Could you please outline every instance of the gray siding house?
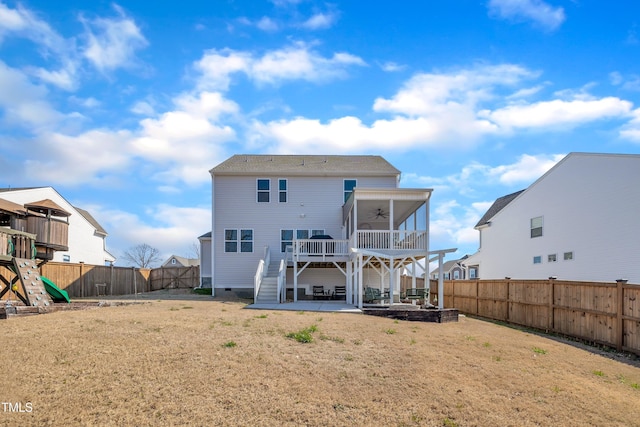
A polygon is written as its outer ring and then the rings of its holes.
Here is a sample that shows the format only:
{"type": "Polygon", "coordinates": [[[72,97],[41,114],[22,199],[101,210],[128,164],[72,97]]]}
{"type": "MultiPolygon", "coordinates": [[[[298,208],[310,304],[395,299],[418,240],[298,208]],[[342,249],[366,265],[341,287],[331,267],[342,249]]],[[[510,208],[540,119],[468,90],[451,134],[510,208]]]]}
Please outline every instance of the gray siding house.
{"type": "Polygon", "coordinates": [[[399,189],[400,172],[380,156],[266,155],[235,155],[211,169],[212,185],[212,232],[200,237],[202,260],[201,285],[212,287],[212,295],[234,294],[254,297],[256,301],[285,302],[289,290],[289,299],[340,296],[347,304],[362,305],[365,287],[375,287],[388,294],[398,295],[400,270],[408,264],[414,265],[428,255],[428,205],[431,189],[399,189]],[[323,296],[318,293],[321,285],[323,296]]]}

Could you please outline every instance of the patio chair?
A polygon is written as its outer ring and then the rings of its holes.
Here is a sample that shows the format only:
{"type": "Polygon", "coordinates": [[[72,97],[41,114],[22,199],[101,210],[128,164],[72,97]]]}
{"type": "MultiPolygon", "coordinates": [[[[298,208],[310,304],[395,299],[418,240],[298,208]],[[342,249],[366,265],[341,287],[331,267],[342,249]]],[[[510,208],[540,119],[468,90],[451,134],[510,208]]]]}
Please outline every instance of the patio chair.
{"type": "Polygon", "coordinates": [[[314,284],[313,289],[313,299],[323,299],[325,294],[324,291],[324,287],[320,285],[321,286],[315,286],[314,284]]]}
{"type": "Polygon", "coordinates": [[[333,294],[334,299],[338,300],[338,299],[342,300],[342,299],[346,300],[346,286],[335,286],[334,296],[333,294]]]}
{"type": "Polygon", "coordinates": [[[405,298],[409,300],[424,300],[425,304],[429,301],[430,289],[428,288],[407,288],[405,294],[405,298]]]}

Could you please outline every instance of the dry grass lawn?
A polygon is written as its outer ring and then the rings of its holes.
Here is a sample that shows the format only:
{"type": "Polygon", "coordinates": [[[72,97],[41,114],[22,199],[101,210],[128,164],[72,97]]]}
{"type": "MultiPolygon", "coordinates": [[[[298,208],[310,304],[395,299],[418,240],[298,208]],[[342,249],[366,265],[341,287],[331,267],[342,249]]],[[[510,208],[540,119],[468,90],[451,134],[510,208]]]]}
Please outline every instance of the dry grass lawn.
{"type": "Polygon", "coordinates": [[[524,331],[469,318],[447,324],[414,323],[354,314],[247,310],[242,303],[204,300],[167,300],[3,320],[0,356],[5,368],[0,378],[0,401],[32,405],[32,412],[14,413],[0,407],[0,425],[25,426],[119,425],[142,426],[186,425],[301,426],[367,425],[376,426],[640,426],[640,368],[626,359],[615,360],[572,345],[524,331]],[[309,329],[313,342],[303,344],[285,335],[309,329]]]}

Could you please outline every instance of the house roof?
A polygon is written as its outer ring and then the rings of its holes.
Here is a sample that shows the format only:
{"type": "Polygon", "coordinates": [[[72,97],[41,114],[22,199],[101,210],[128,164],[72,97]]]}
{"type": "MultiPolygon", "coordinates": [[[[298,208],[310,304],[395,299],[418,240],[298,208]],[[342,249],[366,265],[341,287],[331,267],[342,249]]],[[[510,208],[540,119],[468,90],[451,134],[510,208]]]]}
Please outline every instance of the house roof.
{"type": "Polygon", "coordinates": [[[166,260],[162,265],[163,267],[169,265],[171,260],[174,259],[184,266],[199,266],[200,264],[200,260],[196,258],[194,259],[190,258],[186,258],[175,255],[173,255],[166,260]]]}
{"type": "Polygon", "coordinates": [[[106,236],[108,234],[106,231],[89,212],[83,209],[74,206],[74,209],[79,213],[95,228],[97,232],[106,236]]]}
{"type": "Polygon", "coordinates": [[[493,217],[503,209],[512,201],[525,190],[520,190],[520,191],[503,196],[495,200],[491,206],[478,222],[475,226],[475,228],[488,224],[493,217]]]}
{"type": "Polygon", "coordinates": [[[234,155],[209,171],[213,175],[304,175],[313,175],[330,176],[334,175],[347,176],[365,175],[382,176],[397,176],[401,172],[380,156],[370,155],[234,155]]]}
{"type": "Polygon", "coordinates": [[[209,240],[212,236],[212,232],[210,232],[212,231],[208,232],[198,237],[198,239],[204,239],[209,238],[209,240]]]}
{"type": "Polygon", "coordinates": [[[5,212],[17,215],[22,215],[22,216],[26,215],[26,209],[22,205],[0,198],[0,210],[5,212]]]}
{"type": "Polygon", "coordinates": [[[47,213],[47,211],[51,211],[51,215],[67,217],[72,214],[65,210],[56,203],[50,199],[45,199],[43,200],[34,202],[26,203],[25,208],[41,213],[47,213]]]}

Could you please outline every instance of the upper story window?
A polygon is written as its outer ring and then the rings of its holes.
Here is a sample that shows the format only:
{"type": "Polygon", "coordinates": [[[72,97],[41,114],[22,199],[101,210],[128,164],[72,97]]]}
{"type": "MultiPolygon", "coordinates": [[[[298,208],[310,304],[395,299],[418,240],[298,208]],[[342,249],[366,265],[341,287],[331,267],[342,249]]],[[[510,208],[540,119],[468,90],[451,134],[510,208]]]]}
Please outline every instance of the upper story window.
{"type": "Polygon", "coordinates": [[[279,197],[279,202],[284,203],[286,203],[288,199],[288,184],[287,179],[279,179],[278,181],[279,197]]]}
{"type": "Polygon", "coordinates": [[[539,237],[543,235],[543,218],[541,215],[540,217],[536,217],[531,219],[530,222],[530,232],[531,238],[539,237]]]}
{"type": "Polygon", "coordinates": [[[270,202],[270,179],[257,179],[257,202],[261,202],[268,203],[270,202]]]}
{"type": "Polygon", "coordinates": [[[174,258],[171,259],[171,264],[174,265],[176,264],[176,259],[174,258]]]}
{"type": "Polygon", "coordinates": [[[354,179],[345,179],[344,182],[343,186],[344,192],[344,202],[346,202],[348,198],[349,198],[353,191],[353,190],[356,186],[357,181],[354,179]]]}

